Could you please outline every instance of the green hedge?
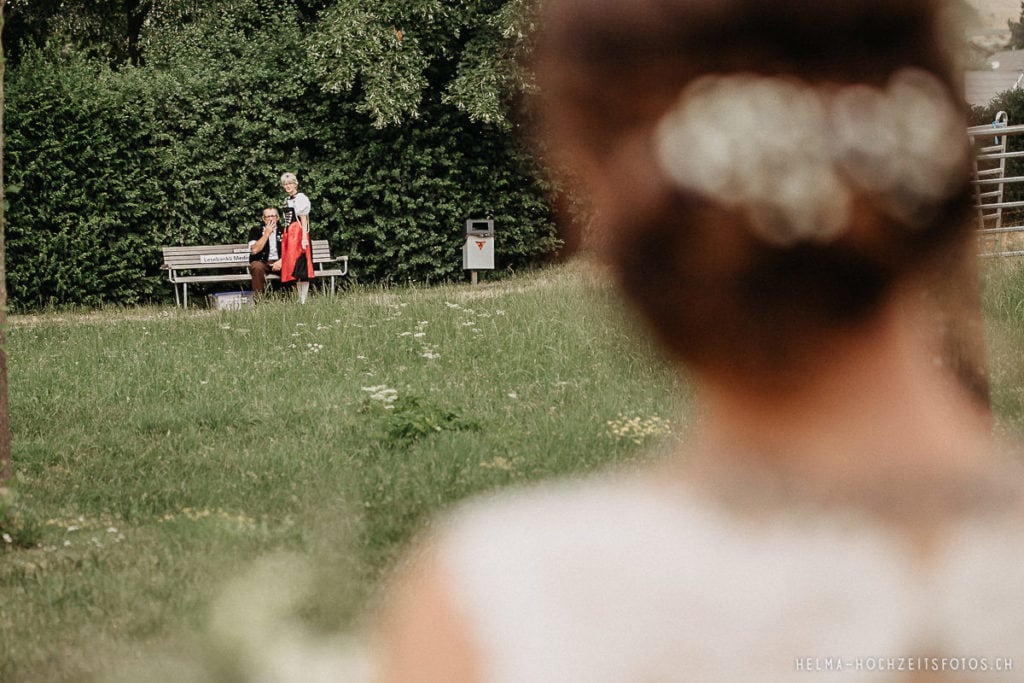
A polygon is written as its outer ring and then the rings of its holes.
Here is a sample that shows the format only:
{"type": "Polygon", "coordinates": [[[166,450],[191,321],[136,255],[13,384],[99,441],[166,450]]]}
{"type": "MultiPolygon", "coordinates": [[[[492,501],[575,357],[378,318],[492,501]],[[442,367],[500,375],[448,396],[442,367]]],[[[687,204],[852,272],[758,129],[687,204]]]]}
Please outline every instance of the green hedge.
{"type": "Polygon", "coordinates": [[[279,173],[294,171],[314,204],[312,223],[315,236],[329,239],[335,252],[350,254],[353,275],[362,281],[434,281],[461,277],[461,234],[466,218],[494,218],[498,232],[498,268],[520,269],[548,256],[559,246],[540,176],[517,141],[499,128],[475,122],[429,93],[417,119],[382,130],[356,108],[360,92],[328,94],[310,76],[303,26],[283,9],[278,17],[215,16],[207,25],[182,27],[151,42],[146,65],[116,70],[56,49],[29,50],[8,74],[6,124],[8,290],[13,309],[172,300],[171,289],[158,271],[161,245],[242,241],[264,205],[280,205],[279,173]]]}
{"type": "Polygon", "coordinates": [[[155,278],[147,278],[158,253],[153,246],[161,209],[150,200],[159,190],[158,176],[151,170],[154,159],[145,122],[132,112],[131,97],[117,86],[116,76],[79,58],[48,62],[40,55],[31,55],[7,82],[5,162],[9,205],[6,224],[7,274],[10,302],[16,308],[54,303],[98,304],[108,300],[135,303],[156,293],[155,278]]]}

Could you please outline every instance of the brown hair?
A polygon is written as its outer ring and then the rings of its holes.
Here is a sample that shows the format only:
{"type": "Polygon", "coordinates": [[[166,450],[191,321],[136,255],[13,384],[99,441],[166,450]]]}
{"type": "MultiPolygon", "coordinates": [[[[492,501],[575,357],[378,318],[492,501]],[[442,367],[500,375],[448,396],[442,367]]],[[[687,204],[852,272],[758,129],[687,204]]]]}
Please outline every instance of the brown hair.
{"type": "Polygon", "coordinates": [[[739,73],[791,77],[819,85],[868,84],[883,87],[898,70],[913,67],[934,75],[956,100],[960,84],[944,26],[943,5],[928,0],[547,0],[534,59],[539,92],[540,136],[559,166],[572,169],[585,180],[597,210],[596,223],[588,228],[585,241],[616,270],[623,287],[671,354],[691,363],[718,365],[769,376],[790,370],[805,348],[826,334],[866,319],[896,282],[964,239],[970,202],[968,164],[954,181],[955,190],[918,222],[910,225],[880,210],[864,192],[857,196],[848,228],[836,241],[773,245],[754,237],[745,216],[671,184],[657,168],[652,130],[687,84],[704,75],[739,73]]]}

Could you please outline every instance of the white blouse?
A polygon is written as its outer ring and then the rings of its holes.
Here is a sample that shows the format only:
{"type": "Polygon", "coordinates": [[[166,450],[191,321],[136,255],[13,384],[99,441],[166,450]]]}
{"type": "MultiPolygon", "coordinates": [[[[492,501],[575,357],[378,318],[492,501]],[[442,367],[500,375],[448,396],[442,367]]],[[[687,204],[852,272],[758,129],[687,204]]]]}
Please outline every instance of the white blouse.
{"type": "Polygon", "coordinates": [[[311,210],[311,203],[308,197],[303,193],[299,192],[293,197],[289,197],[286,201],[286,205],[295,209],[296,215],[309,215],[311,210]]]}
{"type": "Polygon", "coordinates": [[[473,501],[456,511],[440,541],[440,558],[457,606],[477,644],[486,682],[777,681],[802,680],[887,681],[964,671],[989,682],[1024,678],[1024,520],[1017,511],[963,518],[925,561],[893,527],[850,509],[786,506],[761,513],[742,512],[688,485],[658,487],[648,479],[618,476],[547,485],[473,501]]]}

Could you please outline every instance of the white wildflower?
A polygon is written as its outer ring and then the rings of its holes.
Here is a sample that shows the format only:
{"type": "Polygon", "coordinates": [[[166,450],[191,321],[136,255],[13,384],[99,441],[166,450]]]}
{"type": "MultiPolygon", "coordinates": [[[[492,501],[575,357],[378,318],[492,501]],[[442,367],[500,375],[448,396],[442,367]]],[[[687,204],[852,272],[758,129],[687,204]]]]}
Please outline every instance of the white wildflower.
{"type": "Polygon", "coordinates": [[[398,391],[385,385],[380,385],[371,387],[361,387],[362,390],[370,393],[369,399],[382,402],[385,408],[388,409],[394,408],[391,404],[398,398],[398,391]]]}

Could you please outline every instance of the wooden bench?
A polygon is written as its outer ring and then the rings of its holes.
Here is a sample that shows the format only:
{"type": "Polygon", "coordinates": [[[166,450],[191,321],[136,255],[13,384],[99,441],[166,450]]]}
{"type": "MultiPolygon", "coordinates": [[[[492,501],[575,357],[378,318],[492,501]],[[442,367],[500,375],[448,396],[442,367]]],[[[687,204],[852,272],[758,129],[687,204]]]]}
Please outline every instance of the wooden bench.
{"type": "MultiPolygon", "coordinates": [[[[248,268],[250,250],[246,243],[231,244],[192,246],[171,246],[162,248],[164,261],[160,268],[167,271],[169,280],[174,287],[176,304],[188,308],[188,285],[196,283],[241,282],[252,281],[248,268]]],[[[336,291],[336,278],[348,275],[348,256],[331,257],[328,240],[312,240],[312,257],[316,278],[330,278],[332,294],[336,291]],[[341,263],[341,267],[333,266],[341,263]]],[[[280,276],[268,273],[267,280],[279,280],[280,276]]]]}

